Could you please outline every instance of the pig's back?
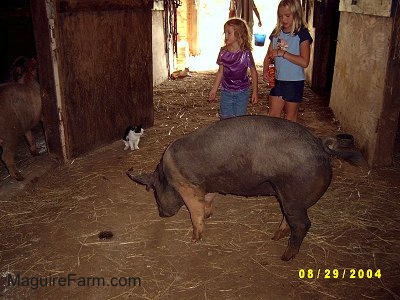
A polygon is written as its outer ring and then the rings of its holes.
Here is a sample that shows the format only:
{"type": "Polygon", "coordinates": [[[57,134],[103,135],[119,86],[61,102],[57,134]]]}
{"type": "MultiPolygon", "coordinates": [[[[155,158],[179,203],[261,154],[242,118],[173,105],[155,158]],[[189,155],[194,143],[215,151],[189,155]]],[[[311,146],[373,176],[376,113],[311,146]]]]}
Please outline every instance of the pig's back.
{"type": "Polygon", "coordinates": [[[40,122],[41,110],[41,106],[40,89],[39,84],[35,81],[33,81],[25,84],[17,83],[6,83],[0,85],[0,105],[2,109],[0,113],[0,128],[3,130],[7,130],[4,128],[15,128],[20,134],[25,132],[40,122]]]}
{"type": "Polygon", "coordinates": [[[199,129],[176,140],[171,146],[172,150],[180,155],[189,154],[193,158],[193,156],[206,157],[212,157],[217,160],[223,160],[229,157],[243,155],[243,158],[247,157],[251,160],[257,159],[259,155],[279,157],[285,155],[307,157],[307,153],[325,155],[320,139],[315,137],[302,125],[284,119],[264,116],[243,116],[220,121],[199,129]]]}
{"type": "Polygon", "coordinates": [[[321,169],[330,168],[330,158],[324,150],[319,139],[315,137],[304,127],[297,123],[278,118],[263,116],[243,116],[217,122],[185,136],[173,142],[167,150],[184,177],[189,179],[193,184],[214,185],[220,186],[225,177],[232,181],[232,187],[238,182],[248,182],[252,187],[266,180],[272,181],[277,178],[298,178],[304,176],[317,176],[321,169]]]}

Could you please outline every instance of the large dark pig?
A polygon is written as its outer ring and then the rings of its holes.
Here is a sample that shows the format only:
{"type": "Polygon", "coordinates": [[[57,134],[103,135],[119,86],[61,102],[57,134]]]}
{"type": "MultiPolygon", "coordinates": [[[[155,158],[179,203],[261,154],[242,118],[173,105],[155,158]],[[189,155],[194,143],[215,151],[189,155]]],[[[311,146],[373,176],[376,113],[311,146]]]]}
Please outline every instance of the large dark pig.
{"type": "Polygon", "coordinates": [[[167,217],[175,215],[184,203],[190,212],[193,228],[193,240],[197,241],[201,239],[204,228],[204,219],[212,214],[212,201],[217,193],[245,196],[277,196],[284,218],[273,239],[279,239],[291,233],[288,245],[282,257],[283,260],[289,260],[295,257],[311,224],[306,211],[320,199],[330,185],[332,172],[330,154],[355,162],[363,157],[357,152],[338,152],[329,147],[333,139],[321,140],[315,137],[302,125],[279,118],[263,116],[243,116],[220,121],[179,138],[168,146],[154,173],[150,174],[134,175],[128,170],[128,175],[133,181],[146,185],[148,189],[153,187],[160,217],[167,217]]]}
{"type": "Polygon", "coordinates": [[[42,107],[39,84],[36,79],[36,60],[24,57],[20,57],[14,63],[12,67],[12,82],[5,83],[0,85],[0,145],[3,149],[2,154],[2,159],[12,177],[18,180],[23,180],[23,177],[16,168],[15,163],[15,155],[19,137],[24,134],[30,147],[30,152],[34,155],[38,154],[35,141],[32,134],[31,129],[38,124],[41,118],[42,107]]]}

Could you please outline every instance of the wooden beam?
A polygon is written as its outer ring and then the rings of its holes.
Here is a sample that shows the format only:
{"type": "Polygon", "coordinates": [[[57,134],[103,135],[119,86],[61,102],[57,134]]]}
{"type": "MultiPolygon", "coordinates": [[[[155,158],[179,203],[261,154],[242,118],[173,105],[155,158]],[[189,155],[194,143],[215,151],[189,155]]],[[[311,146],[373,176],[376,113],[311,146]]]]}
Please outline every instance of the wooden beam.
{"type": "Polygon", "coordinates": [[[128,9],[131,10],[149,10],[153,8],[153,4],[154,0],[60,0],[57,9],[59,13],[71,13],[81,11],[101,11],[124,10],[128,9]]]}
{"type": "Polygon", "coordinates": [[[32,14],[32,20],[33,24],[36,48],[39,70],[39,75],[42,99],[43,119],[46,141],[49,153],[55,154],[61,159],[63,156],[59,126],[58,113],[56,97],[56,91],[54,81],[54,76],[51,57],[50,32],[46,10],[46,1],[39,1],[31,0],[30,2],[32,14]]]}

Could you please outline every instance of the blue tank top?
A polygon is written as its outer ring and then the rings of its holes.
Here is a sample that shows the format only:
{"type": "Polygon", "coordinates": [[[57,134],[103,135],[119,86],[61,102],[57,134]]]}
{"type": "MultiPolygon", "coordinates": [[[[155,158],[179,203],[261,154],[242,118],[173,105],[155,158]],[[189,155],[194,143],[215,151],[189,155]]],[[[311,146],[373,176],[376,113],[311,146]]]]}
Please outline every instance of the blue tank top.
{"type": "MultiPolygon", "coordinates": [[[[271,33],[270,39],[272,42],[272,46],[275,50],[280,43],[280,48],[292,54],[296,55],[300,55],[300,45],[304,40],[309,40],[311,45],[313,40],[307,28],[302,27],[297,34],[286,33],[281,30],[278,36],[273,36],[271,33]]],[[[277,80],[288,81],[298,81],[305,80],[304,68],[293,63],[281,57],[275,57],[276,78],[277,80]]]]}

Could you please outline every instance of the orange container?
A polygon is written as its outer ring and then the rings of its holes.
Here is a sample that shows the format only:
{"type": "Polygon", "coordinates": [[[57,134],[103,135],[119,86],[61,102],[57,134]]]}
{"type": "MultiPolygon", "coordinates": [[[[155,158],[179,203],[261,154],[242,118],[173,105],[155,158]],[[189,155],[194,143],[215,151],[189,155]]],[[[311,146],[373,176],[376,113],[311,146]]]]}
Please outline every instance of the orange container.
{"type": "Polygon", "coordinates": [[[273,59],[272,61],[271,59],[268,68],[268,76],[269,78],[268,85],[271,89],[272,88],[275,86],[275,67],[273,59]]]}

